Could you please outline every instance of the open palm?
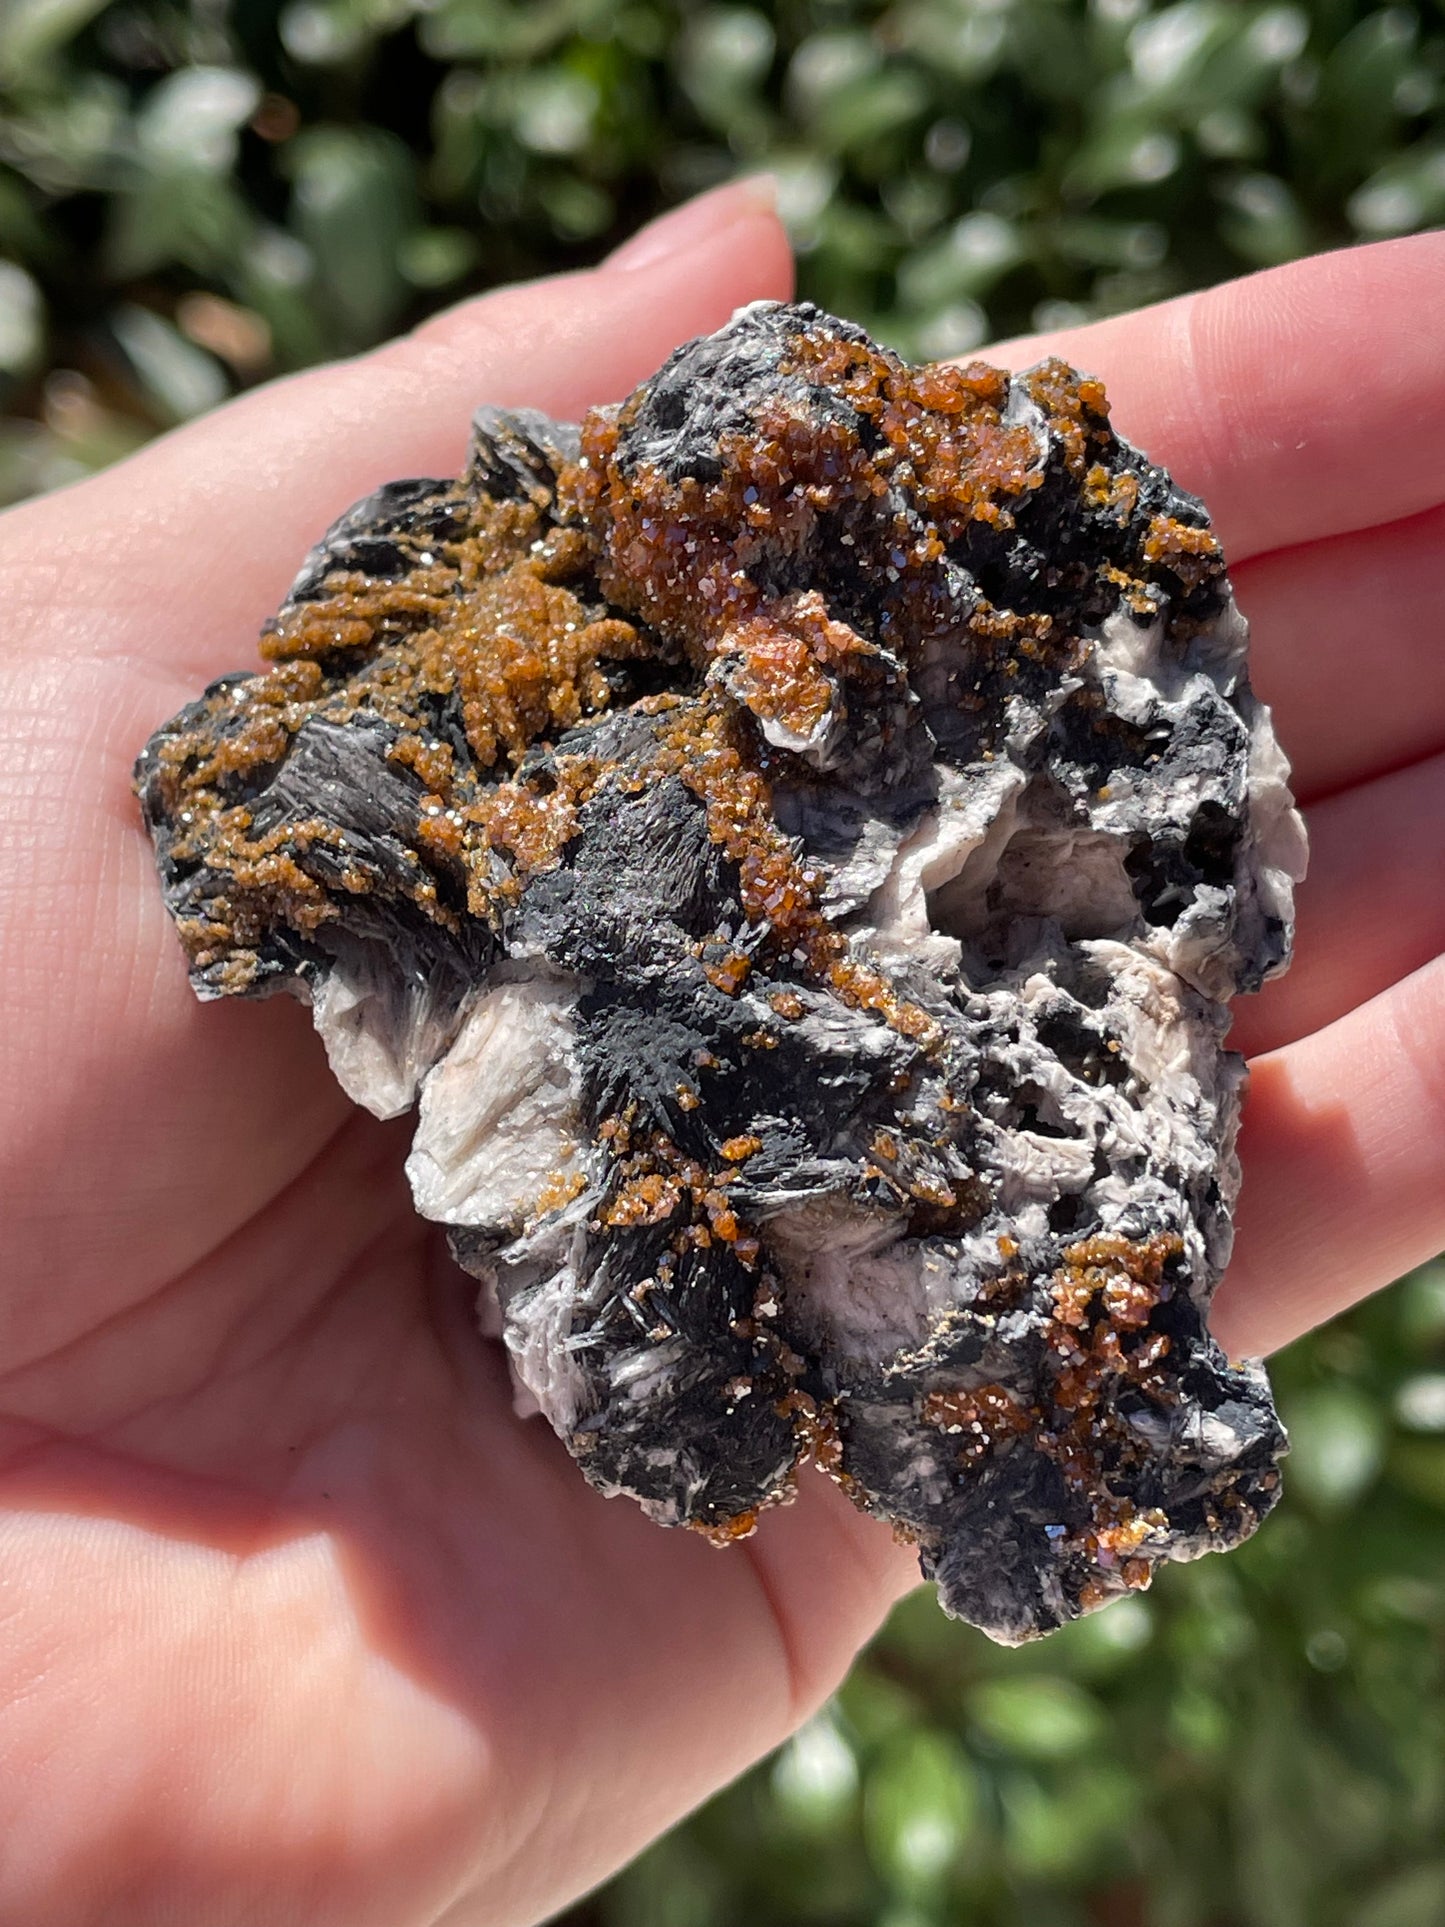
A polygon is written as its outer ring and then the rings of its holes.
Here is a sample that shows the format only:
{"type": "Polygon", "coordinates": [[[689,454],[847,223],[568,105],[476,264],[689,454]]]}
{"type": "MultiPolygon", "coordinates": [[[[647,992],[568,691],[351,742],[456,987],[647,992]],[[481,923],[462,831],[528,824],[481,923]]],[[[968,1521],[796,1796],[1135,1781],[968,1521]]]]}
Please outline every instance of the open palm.
{"type": "MultiPolygon", "coordinates": [[[[198,1007],[190,996],[127,785],[134,751],[207,678],[250,663],[255,630],[319,528],[384,477],[453,472],[477,401],[537,405],[563,415],[624,392],[684,336],[717,325],[740,300],[787,292],[787,249],[756,193],[734,188],[691,210],[646,258],[471,304],[376,356],[254,395],[94,481],[0,520],[6,625],[0,651],[0,954],[8,1013],[0,1126],[0,1923],[42,1927],[531,1921],[590,1884],[787,1732],[832,1687],[912,1572],[911,1560],[819,1478],[747,1544],[722,1554],[591,1492],[546,1427],[514,1419],[501,1356],[474,1333],[470,1287],[412,1211],[400,1169],[407,1132],[350,1111],[295,1005],[198,1007]]],[[[1445,1241],[1445,974],[1434,958],[1445,922],[1444,650],[1445,389],[1428,322],[1445,279],[1445,244],[1428,238],[1330,258],[1052,342],[1107,378],[1119,426],[1211,501],[1258,635],[1258,679],[1317,810],[1297,973],[1254,1002],[1244,1041],[1261,1056],[1247,1129],[1240,1255],[1220,1301],[1225,1342],[1248,1351],[1282,1342],[1445,1241]]]]}

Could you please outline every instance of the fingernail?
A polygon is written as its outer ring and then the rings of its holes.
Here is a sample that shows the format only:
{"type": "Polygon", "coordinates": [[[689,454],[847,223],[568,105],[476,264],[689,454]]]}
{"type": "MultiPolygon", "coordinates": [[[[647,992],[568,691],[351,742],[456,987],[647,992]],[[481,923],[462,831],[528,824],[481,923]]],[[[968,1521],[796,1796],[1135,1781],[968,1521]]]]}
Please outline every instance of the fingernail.
{"type": "Polygon", "coordinates": [[[761,173],[721,185],[654,219],[607,257],[603,265],[608,269],[635,270],[650,267],[688,248],[728,226],[745,213],[760,210],[776,212],[778,183],[772,174],[761,173]]]}

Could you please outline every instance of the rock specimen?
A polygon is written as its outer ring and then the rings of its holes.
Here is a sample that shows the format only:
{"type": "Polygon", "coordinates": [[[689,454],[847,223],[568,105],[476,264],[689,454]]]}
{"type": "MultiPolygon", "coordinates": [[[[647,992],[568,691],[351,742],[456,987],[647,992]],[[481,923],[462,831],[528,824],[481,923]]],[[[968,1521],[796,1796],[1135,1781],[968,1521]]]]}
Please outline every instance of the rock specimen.
{"type": "Polygon", "coordinates": [[[1229,1254],[1242,1060],[1222,1049],[1228,998],[1284,966],[1304,843],[1278,748],[1245,673],[1245,635],[1203,507],[1112,431],[1101,385],[1054,360],[1014,377],[982,364],[912,368],[814,307],[759,303],[677,353],[627,400],[573,426],[484,408],[460,479],[392,482],[345,514],[311,554],[262,644],[270,672],[224,678],[153,737],[136,781],[199,995],[301,993],[348,1093],[383,1116],[421,1102],[409,1173],[419,1211],[442,1224],[500,1320],[517,1376],[596,1486],[725,1541],[790,1492],[807,1455],[915,1545],[945,1607],[1008,1642],[1032,1637],[1147,1582],[1156,1564],[1237,1543],[1275,1501],[1283,1440],[1262,1370],[1230,1365],[1206,1333],[1206,1305],[1229,1254]]]}

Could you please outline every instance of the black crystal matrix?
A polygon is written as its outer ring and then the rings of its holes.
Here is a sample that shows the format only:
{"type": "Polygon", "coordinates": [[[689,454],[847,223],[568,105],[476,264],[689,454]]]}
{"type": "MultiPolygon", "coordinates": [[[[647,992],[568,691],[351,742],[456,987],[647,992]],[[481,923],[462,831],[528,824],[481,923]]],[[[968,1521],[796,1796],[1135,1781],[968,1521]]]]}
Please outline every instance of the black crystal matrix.
{"type": "Polygon", "coordinates": [[[986,366],[911,368],[811,306],[756,305],[680,351],[630,398],[575,427],[484,409],[462,477],[390,483],[344,516],[310,556],[262,645],[270,672],[226,678],[154,736],[136,776],[164,885],[201,996],[294,990],[308,999],[342,1085],[381,1115],[421,1103],[409,1172],[419,1211],[441,1222],[501,1323],[518,1378],[600,1490],[632,1494],[656,1520],[735,1538],[790,1491],[807,1455],[915,1544],[946,1608],[1007,1642],[1029,1638],[1148,1581],[1155,1564],[1240,1541],[1275,1500],[1283,1439],[1261,1370],[1229,1365],[1205,1329],[1206,1305],[1229,1254],[1242,1061],[1222,1048],[1228,997],[1284,966],[1304,842],[1277,746],[1245,673],[1245,635],[1203,507],[1112,431],[1101,386],[1054,361],[1013,377],[986,366]]]}

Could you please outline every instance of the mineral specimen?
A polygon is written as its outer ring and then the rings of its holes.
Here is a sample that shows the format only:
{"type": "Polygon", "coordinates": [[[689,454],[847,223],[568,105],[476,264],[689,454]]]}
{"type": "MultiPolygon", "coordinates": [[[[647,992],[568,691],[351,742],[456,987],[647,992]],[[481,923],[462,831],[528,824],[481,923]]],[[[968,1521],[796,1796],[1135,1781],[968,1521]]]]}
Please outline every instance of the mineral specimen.
{"type": "Polygon", "coordinates": [[[314,549],[262,644],[270,672],[224,678],[155,735],[136,784],[199,995],[302,994],[346,1091],[382,1116],[421,1102],[409,1173],[419,1211],[443,1224],[502,1327],[517,1377],[597,1487],[723,1541],[745,1534],[809,1456],[916,1547],[946,1609],[1013,1643],[1146,1584],[1156,1564],[1237,1543],[1275,1501],[1283,1439],[1260,1368],[1231,1365],[1206,1332],[1207,1302],[1229,1255],[1243,1063],[1223,1048],[1227,999],[1284,967],[1304,841],[1268,718],[1247,682],[1245,634],[1204,509],[1111,429],[1101,385],[1054,360],[1012,377],[986,365],[910,367],[815,307],[761,303],[680,350],[628,399],[574,426],[483,408],[461,478],[392,482],[345,514],[314,549]]]}

